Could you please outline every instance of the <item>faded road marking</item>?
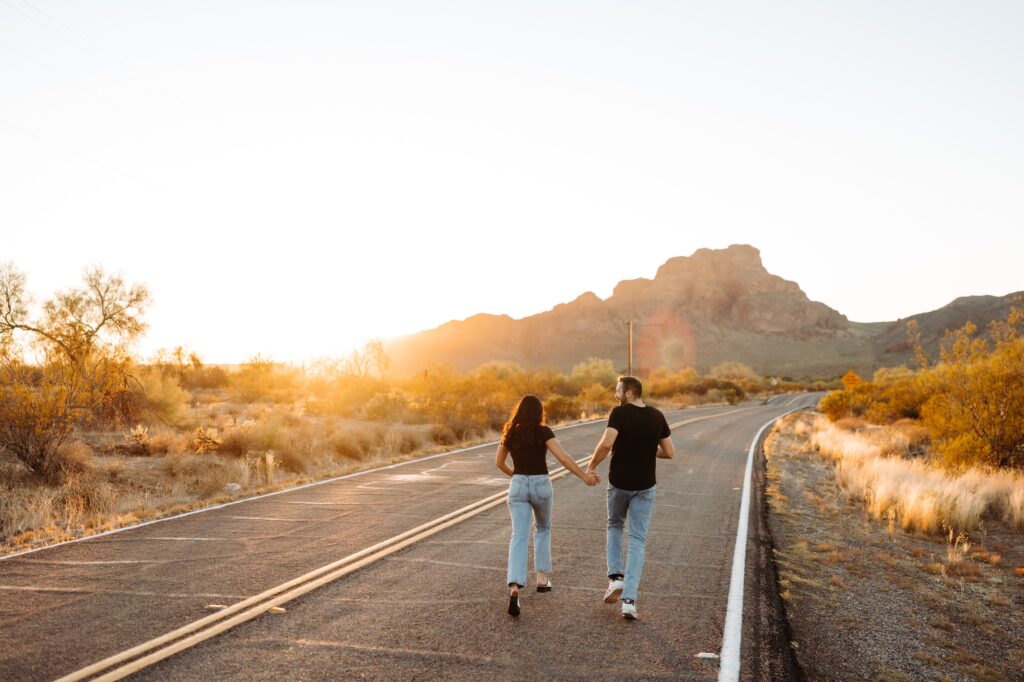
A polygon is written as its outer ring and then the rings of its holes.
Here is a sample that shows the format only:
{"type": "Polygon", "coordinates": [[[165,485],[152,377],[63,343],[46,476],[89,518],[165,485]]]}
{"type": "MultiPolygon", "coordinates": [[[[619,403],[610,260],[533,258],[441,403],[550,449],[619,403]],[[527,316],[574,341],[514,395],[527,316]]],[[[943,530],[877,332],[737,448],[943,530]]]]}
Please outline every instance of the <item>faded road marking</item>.
{"type": "Polygon", "coordinates": [[[71,560],[47,560],[19,559],[23,563],[27,563],[43,565],[123,565],[146,564],[157,564],[168,563],[172,560],[83,560],[79,561],[71,560]]]}
{"type": "Polygon", "coordinates": [[[409,563],[421,563],[462,568],[468,568],[482,570],[495,571],[503,573],[507,571],[507,567],[488,566],[436,560],[401,558],[389,558],[388,561],[397,561],[409,563]]]}
{"type": "Polygon", "coordinates": [[[0,590],[30,592],[44,592],[117,595],[134,596],[184,598],[197,598],[244,599],[245,595],[232,595],[208,593],[173,593],[141,591],[107,590],[83,587],[32,586],[0,585],[0,590]]]}
{"type": "Polygon", "coordinates": [[[155,537],[143,538],[137,538],[141,540],[179,541],[222,541],[227,540],[227,538],[205,537],[186,537],[164,536],[153,536],[155,537]]]}
{"type": "Polygon", "coordinates": [[[457,652],[391,647],[382,647],[333,641],[300,639],[298,640],[265,640],[253,643],[262,645],[280,643],[296,644],[301,646],[334,648],[347,650],[421,657],[443,658],[468,661],[480,663],[493,663],[493,658],[486,656],[475,656],[457,652]]]}

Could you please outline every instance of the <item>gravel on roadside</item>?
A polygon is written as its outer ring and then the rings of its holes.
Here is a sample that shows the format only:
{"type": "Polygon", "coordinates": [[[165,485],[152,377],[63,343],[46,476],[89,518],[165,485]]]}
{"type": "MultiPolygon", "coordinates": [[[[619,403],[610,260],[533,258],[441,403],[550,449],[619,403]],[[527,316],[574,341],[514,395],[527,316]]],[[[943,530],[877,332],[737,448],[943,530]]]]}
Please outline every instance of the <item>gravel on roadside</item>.
{"type": "Polygon", "coordinates": [[[862,500],[850,499],[835,483],[832,464],[814,451],[809,439],[815,412],[803,411],[781,419],[765,442],[768,509],[780,589],[790,623],[796,656],[808,680],[1024,680],[1024,569],[1024,537],[999,525],[969,534],[970,549],[962,562],[950,563],[947,538],[910,534],[866,514],[862,500]]]}

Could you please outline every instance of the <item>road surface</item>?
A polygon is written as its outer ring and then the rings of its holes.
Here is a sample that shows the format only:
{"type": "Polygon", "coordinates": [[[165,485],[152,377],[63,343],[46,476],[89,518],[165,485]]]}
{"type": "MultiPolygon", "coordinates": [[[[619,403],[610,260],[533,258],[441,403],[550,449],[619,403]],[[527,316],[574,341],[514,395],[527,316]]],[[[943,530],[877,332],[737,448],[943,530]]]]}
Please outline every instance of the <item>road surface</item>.
{"type": "MultiPolygon", "coordinates": [[[[639,621],[622,621],[617,606],[603,604],[606,464],[601,465],[602,485],[591,489],[571,475],[555,480],[552,593],[524,592],[519,619],[506,615],[505,569],[510,522],[501,494],[509,481],[493,466],[494,444],[473,448],[82,541],[0,560],[0,678],[14,680],[56,679],[218,612],[216,605],[230,606],[491,496],[497,501],[467,518],[282,604],[285,613],[263,613],[135,673],[134,679],[584,679],[718,679],[720,661],[697,654],[719,654],[722,644],[745,466],[753,439],[763,425],[794,408],[815,404],[819,395],[779,396],[769,402],[667,412],[678,457],[658,463],[658,492],[638,601],[639,621]]],[[[742,680],[780,676],[778,626],[771,601],[760,597],[766,575],[756,517],[748,539],[739,670],[742,680]]],[[[573,456],[588,456],[604,427],[604,421],[556,430],[559,439],[573,456]]]]}

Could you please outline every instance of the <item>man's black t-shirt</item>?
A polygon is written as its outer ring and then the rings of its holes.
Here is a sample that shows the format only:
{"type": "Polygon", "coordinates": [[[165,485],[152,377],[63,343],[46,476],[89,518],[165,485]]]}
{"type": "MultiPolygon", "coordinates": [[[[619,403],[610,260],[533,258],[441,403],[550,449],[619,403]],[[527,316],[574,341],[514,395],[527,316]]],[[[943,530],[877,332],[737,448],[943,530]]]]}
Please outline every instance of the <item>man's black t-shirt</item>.
{"type": "Polygon", "coordinates": [[[609,481],[614,487],[625,490],[643,490],[653,487],[656,483],[656,458],[659,441],[669,436],[671,432],[664,415],[657,409],[648,405],[641,407],[631,404],[616,406],[610,414],[607,426],[619,432],[613,445],[609,474],[609,481]]]}
{"type": "Polygon", "coordinates": [[[503,438],[502,443],[510,451],[513,462],[514,474],[531,475],[544,475],[548,473],[546,463],[547,441],[555,437],[553,431],[547,426],[541,425],[537,434],[516,434],[510,438],[503,438]]]}

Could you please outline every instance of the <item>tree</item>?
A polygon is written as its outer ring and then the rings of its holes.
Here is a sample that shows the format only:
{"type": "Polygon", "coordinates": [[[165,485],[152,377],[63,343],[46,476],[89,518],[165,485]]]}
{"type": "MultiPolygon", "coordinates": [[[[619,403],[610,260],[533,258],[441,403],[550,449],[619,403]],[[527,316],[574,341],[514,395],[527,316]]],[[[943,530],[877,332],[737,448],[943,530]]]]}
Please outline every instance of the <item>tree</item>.
{"type": "Polygon", "coordinates": [[[977,463],[1006,467],[1024,467],[1024,392],[1020,389],[1024,381],[1024,338],[1019,334],[1024,318],[1024,309],[1013,308],[1007,319],[993,323],[989,331],[995,347],[985,339],[976,337],[977,328],[971,323],[945,336],[941,353],[941,362],[931,370],[928,379],[932,394],[922,409],[923,420],[948,465],[955,467],[977,463]]]}
{"type": "Polygon", "coordinates": [[[85,269],[82,286],[57,293],[33,314],[25,285],[26,276],[9,263],[0,266],[0,444],[0,448],[14,454],[33,474],[55,481],[61,473],[54,465],[54,455],[78,424],[131,408],[130,365],[129,346],[146,330],[142,317],[151,297],[144,285],[127,285],[120,276],[106,274],[99,266],[85,269]]]}

